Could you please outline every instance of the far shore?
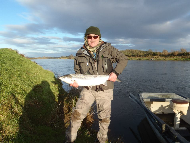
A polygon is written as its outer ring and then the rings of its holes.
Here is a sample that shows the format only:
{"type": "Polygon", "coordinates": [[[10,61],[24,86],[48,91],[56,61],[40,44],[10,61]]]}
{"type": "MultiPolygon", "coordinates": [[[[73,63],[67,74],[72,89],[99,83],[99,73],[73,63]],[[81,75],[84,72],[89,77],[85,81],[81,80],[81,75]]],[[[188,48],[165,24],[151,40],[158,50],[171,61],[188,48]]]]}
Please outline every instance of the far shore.
{"type": "MultiPolygon", "coordinates": [[[[169,52],[166,50],[161,51],[163,52],[154,52],[151,50],[145,51],[130,49],[122,50],[123,53],[127,56],[129,60],[148,60],[165,61],[190,61],[190,52],[187,52],[186,49],[181,48],[181,49],[177,51],[173,51],[169,52]]],[[[28,57],[26,58],[33,59],[73,59],[76,57],[71,54],[72,55],[67,56],[55,57],[28,57]]]]}
{"type": "Polygon", "coordinates": [[[73,58],[65,57],[27,57],[25,58],[32,59],[74,59],[74,56],[73,58]]]}
{"type": "MultiPolygon", "coordinates": [[[[154,56],[153,57],[149,56],[150,57],[128,57],[128,60],[146,60],[161,61],[190,61],[190,57],[186,57],[178,56],[168,57],[154,56]]],[[[32,59],[74,59],[74,57],[70,58],[72,57],[27,57],[25,58],[32,59]]]]}
{"type": "Polygon", "coordinates": [[[147,60],[162,61],[190,61],[190,57],[177,56],[169,57],[154,56],[152,57],[128,57],[129,60],[147,60]]]}

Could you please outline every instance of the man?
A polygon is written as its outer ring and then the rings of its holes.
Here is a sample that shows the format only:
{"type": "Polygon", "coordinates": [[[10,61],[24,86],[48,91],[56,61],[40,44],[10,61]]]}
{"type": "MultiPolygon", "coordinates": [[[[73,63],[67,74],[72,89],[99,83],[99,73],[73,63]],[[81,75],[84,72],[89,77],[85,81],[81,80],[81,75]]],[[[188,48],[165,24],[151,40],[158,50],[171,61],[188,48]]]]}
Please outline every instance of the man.
{"type": "MultiPolygon", "coordinates": [[[[110,123],[111,111],[111,100],[113,100],[113,94],[114,82],[116,81],[117,77],[123,70],[127,64],[127,57],[121,52],[120,52],[109,43],[107,43],[101,40],[101,34],[99,28],[92,26],[90,26],[85,33],[84,39],[84,43],[83,47],[79,49],[76,55],[74,62],[74,69],[76,74],[109,75],[108,83],[107,81],[107,86],[103,85],[96,86],[90,87],[83,87],[83,88],[80,94],[80,97],[77,102],[75,108],[72,113],[71,119],[71,123],[66,133],[67,139],[68,137],[68,142],[73,142],[77,136],[77,132],[81,125],[81,123],[86,116],[90,109],[94,101],[96,101],[98,115],[99,121],[99,130],[97,136],[100,143],[105,143],[108,139],[107,135],[108,131],[108,127],[110,123]],[[117,63],[116,67],[113,70],[112,63],[117,63]]],[[[69,85],[77,88],[78,84],[75,82],[69,85]]]]}

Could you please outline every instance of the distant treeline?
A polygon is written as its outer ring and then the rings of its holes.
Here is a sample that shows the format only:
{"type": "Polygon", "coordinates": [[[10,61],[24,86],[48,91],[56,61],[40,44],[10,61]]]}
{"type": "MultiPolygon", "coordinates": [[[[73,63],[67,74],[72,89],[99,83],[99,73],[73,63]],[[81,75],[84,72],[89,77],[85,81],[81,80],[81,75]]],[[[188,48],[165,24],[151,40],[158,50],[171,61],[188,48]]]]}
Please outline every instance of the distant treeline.
{"type": "Polygon", "coordinates": [[[130,49],[125,50],[122,51],[126,56],[131,57],[148,57],[153,56],[151,57],[156,56],[168,57],[179,56],[185,56],[189,57],[190,56],[190,52],[187,52],[186,49],[181,49],[178,51],[173,51],[169,52],[166,50],[161,51],[163,52],[154,52],[151,50],[145,51],[130,49]]]}
{"type": "MultiPolygon", "coordinates": [[[[190,60],[190,52],[187,52],[187,50],[183,48],[180,49],[180,50],[168,52],[167,50],[164,50],[161,52],[154,51],[150,50],[146,51],[131,49],[122,50],[123,53],[132,60],[190,60]]],[[[31,58],[27,57],[30,59],[74,59],[75,55],[74,57],[72,54],[68,56],[54,57],[41,57],[35,58],[29,57],[31,58]]]]}
{"type": "Polygon", "coordinates": [[[33,59],[74,59],[74,56],[72,54],[68,56],[54,57],[38,57],[36,58],[32,57],[28,57],[26,58],[33,59]]]}
{"type": "Polygon", "coordinates": [[[121,51],[130,59],[128,60],[177,60],[190,61],[190,52],[187,52],[185,48],[184,50],[183,48],[177,51],[173,51],[169,52],[166,50],[161,51],[163,52],[154,52],[151,50],[145,51],[130,49],[125,50],[121,51]]]}

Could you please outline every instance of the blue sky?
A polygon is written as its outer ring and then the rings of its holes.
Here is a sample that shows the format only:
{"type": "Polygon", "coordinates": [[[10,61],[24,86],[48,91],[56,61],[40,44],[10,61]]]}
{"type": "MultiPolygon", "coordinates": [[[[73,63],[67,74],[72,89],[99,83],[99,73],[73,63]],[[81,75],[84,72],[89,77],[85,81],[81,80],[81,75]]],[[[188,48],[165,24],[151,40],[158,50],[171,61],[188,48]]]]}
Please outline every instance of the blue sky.
{"type": "Polygon", "coordinates": [[[24,7],[14,0],[5,0],[1,1],[0,9],[1,9],[0,15],[1,19],[0,24],[0,30],[5,30],[6,25],[13,24],[23,24],[29,22],[28,20],[22,17],[22,16],[24,13],[28,13],[28,12],[27,8],[24,7]]]}
{"type": "Polygon", "coordinates": [[[169,52],[173,50],[179,50],[183,48],[190,52],[190,0],[134,0],[123,0],[119,1],[115,0],[94,1],[90,0],[43,0],[2,0],[0,7],[1,11],[0,16],[1,19],[0,24],[0,48],[11,48],[26,56],[32,57],[51,56],[66,56],[71,54],[75,55],[76,51],[83,45],[84,40],[83,38],[85,30],[90,26],[95,26],[99,27],[104,41],[112,43],[112,45],[120,50],[131,49],[148,50],[159,51],[168,50],[169,52]]]}

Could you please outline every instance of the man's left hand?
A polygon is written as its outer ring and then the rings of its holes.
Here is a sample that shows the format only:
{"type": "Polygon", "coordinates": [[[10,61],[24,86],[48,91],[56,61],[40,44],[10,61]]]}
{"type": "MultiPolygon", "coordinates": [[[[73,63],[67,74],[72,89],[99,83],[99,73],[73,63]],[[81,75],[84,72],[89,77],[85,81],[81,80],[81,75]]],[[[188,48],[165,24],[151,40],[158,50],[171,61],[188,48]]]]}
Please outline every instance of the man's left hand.
{"type": "Polygon", "coordinates": [[[117,79],[117,75],[115,73],[111,72],[109,76],[108,80],[115,82],[117,79]]]}

